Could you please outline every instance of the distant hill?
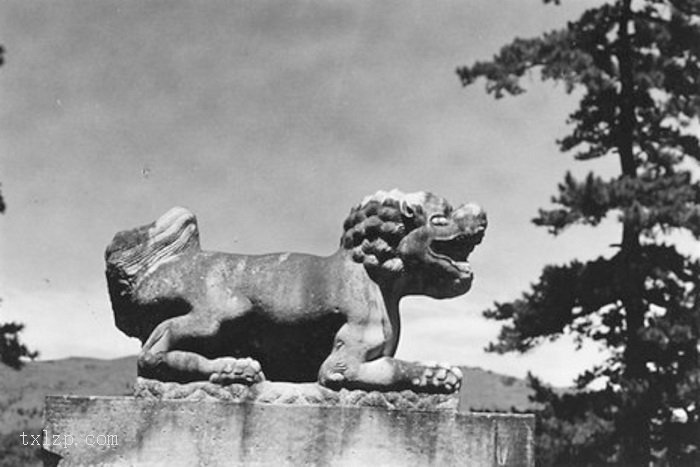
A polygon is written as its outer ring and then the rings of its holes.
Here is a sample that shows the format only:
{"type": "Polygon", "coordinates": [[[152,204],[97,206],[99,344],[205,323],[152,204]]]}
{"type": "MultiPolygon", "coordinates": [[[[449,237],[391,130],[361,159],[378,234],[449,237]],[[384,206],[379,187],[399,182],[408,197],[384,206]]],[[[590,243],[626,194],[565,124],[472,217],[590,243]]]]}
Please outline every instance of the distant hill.
{"type": "Polygon", "coordinates": [[[71,358],[51,361],[29,362],[20,372],[0,364],[0,434],[21,429],[38,427],[42,425],[42,413],[45,396],[49,394],[104,395],[124,395],[132,393],[132,386],[136,376],[135,356],[111,360],[104,360],[88,358],[71,358]]]}
{"type": "Polygon", "coordinates": [[[42,427],[44,397],[48,394],[107,395],[123,395],[132,393],[132,385],[136,375],[135,356],[113,360],[102,360],[87,358],[72,358],[53,361],[31,362],[19,371],[0,364],[0,467],[14,467],[18,466],[37,467],[43,464],[38,458],[39,451],[38,447],[22,446],[20,434],[24,432],[35,435],[40,434],[42,427]]]}
{"type": "MultiPolygon", "coordinates": [[[[105,395],[127,395],[131,393],[136,374],[136,357],[125,357],[113,360],[104,360],[88,358],[70,358],[61,360],[34,362],[28,363],[20,372],[0,364],[0,434],[18,430],[40,427],[42,423],[43,398],[48,394],[105,395]]],[[[465,381],[460,394],[461,410],[504,411],[527,411],[535,408],[528,398],[531,392],[524,380],[487,371],[479,368],[462,367],[465,381]]]]}
{"type": "Polygon", "coordinates": [[[537,410],[538,406],[529,400],[529,396],[533,394],[533,390],[528,386],[526,381],[519,378],[496,373],[476,367],[461,367],[464,377],[463,385],[460,391],[460,411],[475,411],[508,412],[512,411],[525,412],[537,410]]]}

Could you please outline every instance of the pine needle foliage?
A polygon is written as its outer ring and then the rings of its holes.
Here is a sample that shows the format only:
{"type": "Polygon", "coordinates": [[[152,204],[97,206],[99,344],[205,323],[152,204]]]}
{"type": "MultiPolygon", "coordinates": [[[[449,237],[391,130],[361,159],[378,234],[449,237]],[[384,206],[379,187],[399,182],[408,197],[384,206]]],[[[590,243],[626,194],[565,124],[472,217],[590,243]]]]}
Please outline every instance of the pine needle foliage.
{"type": "Polygon", "coordinates": [[[622,236],[614,252],[593,260],[546,266],[532,288],[513,302],[496,304],[483,315],[504,323],[498,338],[487,349],[494,352],[523,352],[568,333],[579,343],[592,339],[609,349],[610,359],[579,376],[575,393],[559,394],[531,376],[530,381],[545,409],[538,415],[538,461],[543,465],[700,465],[700,344],[700,263],[695,256],[681,254],[667,235],[681,230],[700,241],[700,143],[698,139],[700,108],[700,0],[614,0],[590,9],[564,27],[530,39],[515,38],[488,61],[479,61],[456,70],[464,87],[485,80],[487,92],[498,98],[525,93],[524,78],[536,74],[544,80],[563,83],[565,92],[581,95],[577,108],[568,116],[570,132],[557,141],[559,148],[580,161],[610,156],[620,160],[620,175],[607,179],[591,172],[581,180],[567,172],[552,198],[552,206],[539,211],[533,222],[556,235],[574,225],[598,226],[606,217],[620,222],[622,236]],[[604,389],[590,389],[593,379],[606,382],[604,389]]]}

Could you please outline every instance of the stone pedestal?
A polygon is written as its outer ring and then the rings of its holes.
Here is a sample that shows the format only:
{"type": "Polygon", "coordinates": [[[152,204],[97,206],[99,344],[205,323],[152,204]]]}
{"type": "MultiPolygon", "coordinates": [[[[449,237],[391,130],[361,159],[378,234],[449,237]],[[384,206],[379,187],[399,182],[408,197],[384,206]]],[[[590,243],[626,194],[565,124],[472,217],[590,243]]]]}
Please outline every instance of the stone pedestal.
{"type": "Polygon", "coordinates": [[[383,394],[358,391],[332,392],[315,385],[292,385],[297,395],[289,396],[291,389],[274,383],[253,393],[243,389],[229,388],[230,400],[205,383],[184,390],[180,387],[146,383],[136,387],[138,397],[99,397],[49,396],[46,400],[44,440],[45,465],[76,466],[95,465],[198,466],[319,465],[358,466],[413,465],[534,466],[534,415],[459,413],[448,403],[450,396],[421,396],[408,392],[383,394]],[[260,401],[260,394],[283,394],[269,403],[260,401]],[[316,403],[309,403],[309,394],[321,397],[316,403]],[[330,396],[331,403],[322,402],[330,396]]]}

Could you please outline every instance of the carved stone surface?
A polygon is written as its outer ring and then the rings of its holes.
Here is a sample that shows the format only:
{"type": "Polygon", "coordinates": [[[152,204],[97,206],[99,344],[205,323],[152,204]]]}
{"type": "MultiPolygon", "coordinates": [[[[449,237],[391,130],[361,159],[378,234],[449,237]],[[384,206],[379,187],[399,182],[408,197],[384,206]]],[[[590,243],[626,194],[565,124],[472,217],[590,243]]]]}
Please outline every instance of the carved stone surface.
{"type": "Polygon", "coordinates": [[[152,400],[219,401],[243,403],[282,404],[283,405],[322,405],[328,407],[377,407],[391,410],[456,411],[459,400],[457,394],[420,394],[409,390],[384,392],[341,389],[337,392],[315,383],[291,383],[266,381],[252,385],[234,384],[223,386],[207,382],[178,383],[157,381],[138,377],[134,389],[134,396],[139,399],[152,400]]]}
{"type": "MultiPolygon", "coordinates": [[[[150,225],[118,233],[106,250],[107,278],[116,324],[123,332],[140,339],[144,345],[138,361],[140,375],[163,381],[189,382],[206,380],[223,385],[234,383],[253,384],[263,380],[319,383],[330,388],[392,391],[409,389],[429,393],[450,393],[458,389],[462,376],[458,368],[446,365],[410,363],[393,358],[399,341],[399,300],[406,295],[425,295],[436,298],[451,298],[468,292],[474,279],[467,258],[476,245],[481,242],[486,228],[486,216],[479,206],[468,204],[455,209],[443,198],[424,192],[405,194],[395,190],[369,196],[351,210],[344,223],[339,251],[328,257],[288,253],[253,256],[201,251],[195,216],[184,208],[174,208],[150,225]]],[[[274,227],[274,213],[265,213],[263,229],[274,227]]]]}
{"type": "Polygon", "coordinates": [[[46,401],[44,437],[43,441],[45,465],[65,467],[102,465],[119,466],[147,465],[152,466],[366,466],[515,466],[532,467],[534,463],[534,419],[533,415],[461,413],[449,411],[419,411],[385,410],[374,407],[327,407],[314,405],[242,404],[217,401],[198,401],[117,397],[81,397],[49,396],[46,401]]]}

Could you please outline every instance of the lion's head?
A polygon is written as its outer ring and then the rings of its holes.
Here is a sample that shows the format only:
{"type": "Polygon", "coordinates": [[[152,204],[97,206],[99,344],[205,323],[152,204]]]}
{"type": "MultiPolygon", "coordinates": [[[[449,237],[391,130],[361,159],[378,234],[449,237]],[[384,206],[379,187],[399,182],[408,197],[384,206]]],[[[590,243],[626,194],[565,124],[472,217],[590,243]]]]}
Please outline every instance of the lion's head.
{"type": "Polygon", "coordinates": [[[388,192],[382,191],[367,197],[359,204],[353,208],[344,223],[344,230],[340,246],[351,251],[354,260],[365,265],[370,274],[383,280],[406,279],[408,293],[428,295],[437,298],[448,298],[466,293],[471,286],[473,275],[467,259],[474,247],[481,242],[487,225],[485,212],[477,205],[467,204],[454,209],[445,199],[426,192],[405,194],[396,189],[388,192]]]}

